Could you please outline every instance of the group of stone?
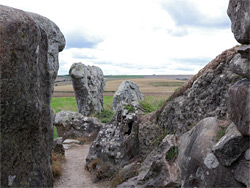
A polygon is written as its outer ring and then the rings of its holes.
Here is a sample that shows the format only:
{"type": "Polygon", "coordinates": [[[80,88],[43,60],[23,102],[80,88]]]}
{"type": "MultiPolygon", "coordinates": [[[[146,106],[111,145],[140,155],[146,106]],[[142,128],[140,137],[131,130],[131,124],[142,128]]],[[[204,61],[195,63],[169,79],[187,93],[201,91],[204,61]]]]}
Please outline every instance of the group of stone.
{"type": "MultiPolygon", "coordinates": [[[[243,45],[225,51],[218,56],[182,88],[180,93],[172,96],[159,111],[145,116],[138,102],[143,96],[134,91],[139,88],[132,83],[124,82],[120,87],[114,97],[113,108],[116,112],[111,121],[104,125],[90,114],[99,113],[103,108],[103,99],[104,79],[100,69],[76,63],[70,68],[79,113],[65,112],[58,113],[55,119],[59,133],[63,137],[55,142],[59,142],[69,137],[96,137],[90,148],[86,163],[87,169],[94,173],[99,170],[100,177],[113,169],[108,167],[115,166],[118,171],[120,187],[250,187],[250,152],[249,147],[250,125],[250,78],[249,73],[250,55],[250,0],[241,1],[229,0],[228,14],[232,23],[232,30],[237,41],[243,45]],[[125,97],[134,96],[133,100],[125,97]],[[105,162],[113,165],[104,165],[105,162]]],[[[53,123],[54,115],[50,105],[54,82],[58,69],[58,53],[63,50],[65,43],[64,36],[53,22],[39,15],[30,13],[4,6],[0,6],[0,35],[1,106],[0,110],[1,140],[1,187],[53,187],[53,181],[51,166],[51,152],[53,145],[53,123]]]]}
{"type": "MultiPolygon", "coordinates": [[[[71,76],[76,99],[78,112],[62,111],[58,113],[55,118],[55,124],[54,124],[57,128],[58,134],[64,140],[68,138],[95,138],[100,129],[105,125],[96,118],[91,116],[95,114],[100,113],[104,110],[103,105],[103,93],[105,85],[104,77],[102,71],[99,67],[93,66],[86,66],[81,63],[74,63],[71,67],[69,72],[71,76]]],[[[120,109],[124,109],[125,106],[128,105],[140,106],[138,102],[144,99],[143,94],[139,91],[139,87],[135,83],[131,81],[124,81],[120,86],[114,95],[113,99],[112,108],[116,113],[120,109]]]]}
{"type": "Polygon", "coordinates": [[[94,173],[96,171],[105,172],[103,163],[110,163],[118,169],[119,178],[123,183],[117,186],[121,188],[134,187],[250,187],[250,146],[249,142],[250,130],[250,59],[250,14],[249,10],[250,1],[241,1],[229,0],[228,14],[232,22],[232,30],[237,41],[243,45],[225,51],[212,61],[182,88],[180,88],[181,94],[172,96],[159,111],[143,116],[138,108],[133,111],[121,109],[106,126],[100,129],[98,136],[91,146],[87,160],[87,169],[94,173]]]}
{"type": "MultiPolygon", "coordinates": [[[[103,108],[103,90],[105,85],[102,71],[96,67],[85,66],[80,63],[72,65],[70,72],[73,82],[77,103],[79,113],[67,112],[62,112],[54,119],[54,113],[50,106],[55,81],[59,66],[58,57],[58,53],[64,49],[65,45],[65,38],[56,24],[50,20],[40,15],[0,5],[0,44],[1,106],[0,111],[1,139],[0,143],[1,149],[1,187],[53,187],[53,178],[51,168],[51,151],[64,153],[64,148],[60,147],[60,143],[69,144],[73,140],[65,140],[70,137],[94,137],[103,125],[100,121],[93,117],[87,117],[92,114],[101,112],[103,108]],[[54,121],[62,127],[58,132],[62,137],[53,141],[53,125],[54,121]]],[[[120,106],[120,97],[127,104],[136,100],[138,87],[133,82],[126,82],[120,87],[126,90],[118,92],[113,105],[114,110],[120,106]],[[131,89],[131,94],[127,93],[131,89]],[[127,98],[123,95],[126,94],[127,98]]]]}

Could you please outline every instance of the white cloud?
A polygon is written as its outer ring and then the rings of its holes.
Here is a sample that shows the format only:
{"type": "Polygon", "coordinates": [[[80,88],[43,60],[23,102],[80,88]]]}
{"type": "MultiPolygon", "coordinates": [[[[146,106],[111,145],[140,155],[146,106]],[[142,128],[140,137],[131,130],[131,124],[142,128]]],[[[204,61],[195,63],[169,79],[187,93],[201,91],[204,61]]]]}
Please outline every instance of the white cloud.
{"type": "Polygon", "coordinates": [[[228,0],[157,0],[74,0],[70,1],[64,0],[59,1],[51,0],[36,1],[32,0],[11,0],[0,2],[2,4],[7,5],[29,11],[38,13],[47,17],[55,22],[60,28],[67,40],[68,46],[64,51],[60,53],[60,67],[59,74],[67,74],[72,63],[79,62],[86,64],[99,66],[103,70],[104,74],[194,74],[207,63],[203,59],[209,61],[224,50],[237,44],[229,27],[225,24],[227,17],[226,12],[228,0]],[[189,22],[192,17],[199,16],[196,22],[189,22]],[[165,3],[172,3],[172,9],[166,8],[165,3]],[[175,13],[178,9],[182,10],[182,15],[175,13]],[[190,60],[194,60],[194,64],[191,63],[190,60]],[[188,6],[182,8],[186,3],[188,6]]]}

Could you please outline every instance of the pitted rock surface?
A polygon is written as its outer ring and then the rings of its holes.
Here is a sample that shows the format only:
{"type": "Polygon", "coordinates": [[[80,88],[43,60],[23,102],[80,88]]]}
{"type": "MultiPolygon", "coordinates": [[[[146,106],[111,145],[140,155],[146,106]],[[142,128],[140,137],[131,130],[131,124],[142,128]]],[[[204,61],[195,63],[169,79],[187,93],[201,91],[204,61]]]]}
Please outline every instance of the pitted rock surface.
{"type": "Polygon", "coordinates": [[[96,139],[91,146],[86,161],[87,168],[91,171],[91,162],[97,159],[101,159],[104,162],[109,162],[119,167],[122,167],[128,164],[128,161],[139,154],[138,128],[139,120],[138,111],[132,112],[125,110],[121,110],[116,113],[110,122],[101,128],[98,134],[96,139]]]}
{"type": "MultiPolygon", "coordinates": [[[[50,107],[50,102],[52,95],[52,90],[55,76],[51,76],[51,67],[54,67],[53,71],[56,75],[58,67],[58,61],[48,61],[49,46],[55,44],[47,42],[56,35],[64,36],[58,30],[54,31],[54,35],[50,37],[44,29],[30,14],[20,10],[0,5],[0,44],[1,98],[0,119],[1,131],[1,187],[53,187],[53,179],[51,169],[51,159],[50,154],[53,144],[53,125],[52,127],[53,112],[50,107]]],[[[55,45],[55,50],[57,47],[57,53],[62,50],[64,45],[55,45]]],[[[46,21],[54,25],[50,20],[46,21]]],[[[63,44],[64,40],[58,43],[63,44]]]]}
{"type": "Polygon", "coordinates": [[[80,63],[74,63],[71,67],[69,73],[72,79],[73,87],[75,92],[75,96],[77,104],[78,112],[84,115],[85,116],[90,116],[91,114],[95,114],[100,113],[103,109],[103,93],[105,85],[104,77],[103,74],[102,70],[98,67],[94,66],[85,66],[84,64],[80,63]]]}
{"type": "Polygon", "coordinates": [[[64,111],[60,111],[60,112],[56,114],[55,121],[55,125],[57,129],[58,135],[64,139],[64,140],[68,138],[84,138],[82,137],[90,138],[95,137],[100,129],[103,125],[97,118],[93,117],[86,117],[81,114],[76,112],[64,111]]]}
{"type": "Polygon", "coordinates": [[[241,156],[243,152],[245,152],[248,147],[249,149],[249,137],[244,137],[237,129],[237,128],[234,123],[231,123],[229,127],[227,128],[226,133],[212,148],[212,150],[215,155],[218,159],[222,165],[227,166],[231,166],[233,162],[234,162],[241,156]]]}
{"type": "MultiPolygon", "coordinates": [[[[250,57],[249,59],[245,58],[244,57],[243,59],[241,54],[237,54],[237,56],[236,54],[232,60],[231,59],[230,66],[230,70],[236,74],[242,76],[243,78],[247,78],[250,79],[250,57]]],[[[249,53],[250,55],[250,52],[249,53]]]]}
{"type": "Polygon", "coordinates": [[[250,4],[250,0],[230,0],[229,3],[227,12],[229,17],[231,21],[231,27],[232,31],[234,34],[235,38],[239,43],[244,44],[250,44],[250,9],[249,11],[250,4]]]}
{"type": "Polygon", "coordinates": [[[250,136],[250,80],[246,79],[244,79],[237,82],[232,86],[230,87],[228,95],[229,95],[228,100],[228,111],[230,119],[232,120],[237,127],[240,132],[244,135],[250,136]]]}
{"type": "Polygon", "coordinates": [[[177,166],[176,159],[178,154],[176,152],[176,154],[171,160],[173,161],[167,161],[170,159],[166,159],[166,157],[167,153],[176,148],[178,151],[178,139],[173,135],[167,135],[163,140],[159,147],[154,149],[146,158],[142,164],[141,163],[141,168],[137,171],[138,175],[130,179],[118,186],[118,188],[137,187],[171,187],[175,188],[176,187],[180,187],[180,182],[179,171],[177,166]]]}
{"type": "Polygon", "coordinates": [[[112,107],[114,111],[118,111],[121,107],[122,106],[127,105],[131,105],[133,101],[134,102],[138,102],[144,100],[144,95],[139,91],[139,87],[134,82],[130,81],[123,81],[116,92],[113,97],[112,107]]]}
{"type": "MultiPolygon", "coordinates": [[[[158,113],[158,122],[159,126],[164,127],[169,134],[176,134],[180,135],[185,132],[189,130],[196,124],[201,120],[207,117],[212,117],[217,116],[218,118],[222,118],[226,119],[228,109],[227,108],[227,99],[229,87],[233,85],[240,77],[234,73],[230,69],[230,62],[236,53],[233,47],[232,49],[224,51],[223,53],[218,56],[206,66],[206,70],[195,80],[190,88],[186,88],[185,92],[180,96],[168,101],[158,113]]],[[[181,90],[184,88],[180,88],[181,90]]]]}
{"type": "Polygon", "coordinates": [[[232,168],[225,167],[221,165],[216,157],[212,152],[211,149],[216,142],[216,138],[219,128],[217,125],[217,119],[212,117],[204,119],[198,123],[195,127],[186,133],[181,136],[178,159],[178,164],[180,169],[180,173],[182,185],[182,187],[243,187],[243,185],[234,180],[233,176],[233,172],[232,168]]]}

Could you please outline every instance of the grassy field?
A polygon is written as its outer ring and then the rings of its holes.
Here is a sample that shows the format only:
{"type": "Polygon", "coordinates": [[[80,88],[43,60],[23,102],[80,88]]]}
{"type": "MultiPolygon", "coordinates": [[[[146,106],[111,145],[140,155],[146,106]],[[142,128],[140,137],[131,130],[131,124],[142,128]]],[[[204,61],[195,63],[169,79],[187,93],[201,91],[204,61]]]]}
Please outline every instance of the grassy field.
{"type": "MultiPolygon", "coordinates": [[[[150,78],[143,76],[139,75],[131,75],[127,76],[105,76],[106,80],[106,84],[104,94],[104,110],[99,114],[95,115],[98,119],[104,123],[109,122],[114,114],[112,110],[112,104],[113,96],[115,92],[119,87],[121,83],[125,80],[133,81],[138,85],[140,90],[145,96],[145,101],[140,102],[144,109],[145,113],[149,113],[153,111],[157,110],[163,105],[165,101],[175,90],[183,85],[186,81],[175,79],[176,77],[172,76],[171,79],[159,78],[161,77],[155,78],[150,78]]],[[[62,76],[57,79],[59,81],[55,84],[53,97],[51,103],[52,109],[54,110],[55,114],[63,110],[77,112],[77,107],[74,94],[72,83],[69,76],[62,76]]],[[[54,137],[57,137],[57,133],[54,127],[54,137]]]]}
{"type": "MultiPolygon", "coordinates": [[[[77,107],[76,102],[74,97],[54,97],[51,102],[51,106],[54,111],[55,114],[63,110],[77,112],[77,107]]],[[[166,99],[166,97],[162,96],[146,96],[144,101],[140,102],[144,109],[145,109],[145,113],[149,113],[159,109],[164,103],[166,99]]],[[[114,114],[113,110],[112,109],[112,103],[113,97],[111,96],[104,96],[103,100],[104,104],[104,110],[99,114],[94,115],[94,117],[97,117],[101,122],[106,123],[110,121],[114,114]]],[[[56,127],[54,127],[54,138],[57,138],[58,136],[56,129],[56,127]]]]}
{"type": "MultiPolygon", "coordinates": [[[[141,92],[146,96],[167,96],[171,95],[173,91],[184,84],[184,81],[176,80],[163,79],[151,78],[125,78],[127,79],[122,78],[119,78],[115,79],[107,79],[105,88],[104,92],[104,96],[113,96],[115,92],[119,87],[121,83],[125,80],[133,81],[134,82],[138,85],[141,92]]],[[[73,87],[71,82],[67,81],[65,82],[56,83],[56,84],[54,88],[54,92],[53,96],[56,97],[74,97],[74,92],[73,87]]]]}

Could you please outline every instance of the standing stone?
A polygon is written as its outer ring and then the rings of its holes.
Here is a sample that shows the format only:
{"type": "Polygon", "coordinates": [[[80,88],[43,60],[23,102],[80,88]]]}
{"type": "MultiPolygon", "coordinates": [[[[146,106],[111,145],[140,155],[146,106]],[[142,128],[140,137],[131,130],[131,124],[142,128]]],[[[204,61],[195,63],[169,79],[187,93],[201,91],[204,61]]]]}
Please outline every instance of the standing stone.
{"type": "Polygon", "coordinates": [[[77,104],[78,112],[84,115],[84,116],[88,116],[92,114],[100,113],[103,108],[103,93],[105,85],[104,77],[103,74],[102,70],[98,67],[94,66],[85,66],[84,64],[80,63],[74,63],[71,67],[69,73],[72,79],[73,86],[75,93],[76,100],[77,104]]]}
{"type": "Polygon", "coordinates": [[[228,100],[228,111],[230,119],[232,120],[237,127],[240,132],[244,135],[246,135],[250,136],[250,82],[248,79],[244,79],[237,82],[231,87],[230,88],[228,94],[229,95],[228,100]]]}
{"type": "MultiPolygon", "coordinates": [[[[1,132],[1,187],[53,187],[53,180],[51,168],[51,152],[53,144],[53,133],[52,118],[53,114],[50,107],[50,102],[54,80],[50,73],[51,61],[48,61],[48,47],[50,39],[59,35],[63,36],[59,30],[54,32],[53,36],[47,35],[47,31],[39,24],[27,13],[23,11],[0,5],[0,70],[1,80],[0,84],[1,98],[0,118],[1,132]]],[[[58,42],[57,47],[58,51],[62,50],[65,44],[65,40],[58,42]]],[[[54,71],[57,72],[58,66],[58,61],[55,61],[54,71]]],[[[49,20],[47,21],[54,25],[54,23],[49,20]]]]}
{"type": "Polygon", "coordinates": [[[116,92],[113,97],[112,107],[114,111],[117,111],[120,107],[124,105],[129,105],[133,103],[131,102],[138,102],[142,100],[144,100],[144,96],[139,90],[139,88],[134,82],[130,81],[123,81],[116,92]]]}
{"type": "Polygon", "coordinates": [[[227,12],[229,17],[230,17],[232,23],[231,26],[232,31],[234,34],[235,38],[239,43],[244,44],[250,44],[250,0],[230,0],[227,12]]]}
{"type": "MultiPolygon", "coordinates": [[[[66,42],[64,36],[61,32],[59,28],[56,24],[52,22],[47,18],[37,14],[28,12],[30,15],[34,20],[46,33],[48,37],[48,51],[47,58],[49,63],[48,65],[48,69],[49,75],[53,81],[54,82],[56,80],[57,74],[59,67],[59,60],[58,56],[59,52],[63,50],[66,42]]],[[[54,83],[53,83],[50,89],[53,94],[54,88],[54,83]]]]}

